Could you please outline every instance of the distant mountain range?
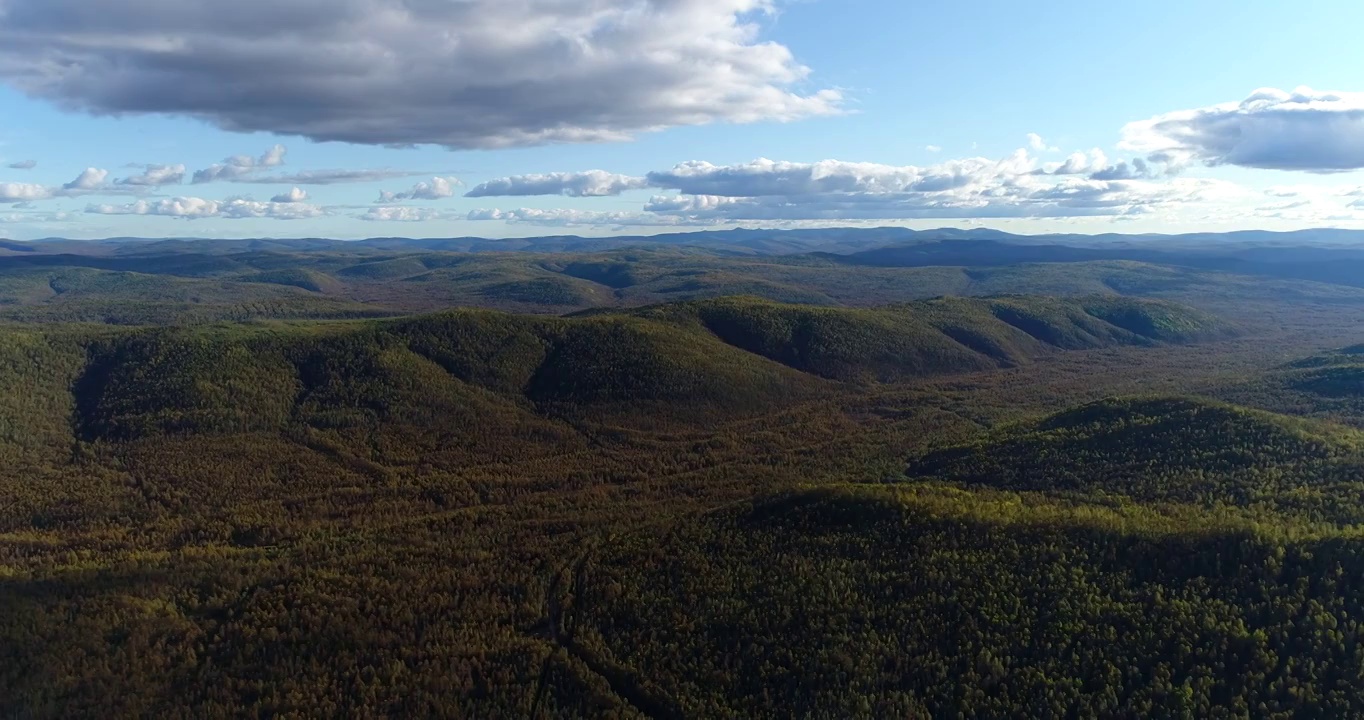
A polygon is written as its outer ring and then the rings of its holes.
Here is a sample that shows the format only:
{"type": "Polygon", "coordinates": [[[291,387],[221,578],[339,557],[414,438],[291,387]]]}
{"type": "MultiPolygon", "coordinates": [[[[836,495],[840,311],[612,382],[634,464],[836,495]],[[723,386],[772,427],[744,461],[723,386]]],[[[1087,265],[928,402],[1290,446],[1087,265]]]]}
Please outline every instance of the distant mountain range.
{"type": "MultiPolygon", "coordinates": [[[[1169,235],[1155,234],[1071,234],[1019,235],[991,229],[955,229],[917,230],[889,227],[780,230],[731,230],[598,238],[564,235],[503,239],[472,237],[438,238],[381,237],[352,241],[318,238],[273,239],[151,238],[120,237],[97,240],[49,238],[32,241],[0,240],[0,254],[22,253],[120,255],[177,252],[203,253],[348,251],[357,252],[434,251],[465,252],[530,251],[541,252],[593,252],[640,246],[697,247],[719,252],[778,255],[821,252],[845,255],[895,246],[965,241],[1005,243],[1022,246],[1062,246],[1110,251],[1139,249],[1150,250],[1219,252],[1250,247],[1364,247],[1364,230],[1314,229],[1287,232],[1253,231],[1169,235]]],[[[954,246],[959,250],[968,251],[972,246],[954,246]]]]}

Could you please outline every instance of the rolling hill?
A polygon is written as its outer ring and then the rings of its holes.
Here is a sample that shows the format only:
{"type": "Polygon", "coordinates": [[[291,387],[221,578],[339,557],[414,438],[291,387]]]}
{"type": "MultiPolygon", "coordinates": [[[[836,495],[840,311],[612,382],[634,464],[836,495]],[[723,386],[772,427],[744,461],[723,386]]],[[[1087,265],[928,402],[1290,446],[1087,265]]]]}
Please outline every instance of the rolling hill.
{"type": "Polygon", "coordinates": [[[1364,428],[1364,346],[1354,345],[1331,350],[1287,363],[1249,379],[1238,379],[1209,387],[1206,391],[1209,395],[1233,402],[1277,412],[1332,420],[1364,428]]]}
{"type": "Polygon", "coordinates": [[[1357,516],[1357,508],[1341,499],[1351,497],[1364,479],[1361,457],[1364,435],[1343,428],[1206,401],[1175,397],[1107,400],[995,431],[970,444],[933,451],[911,460],[908,476],[1001,490],[1127,497],[1138,501],[1272,506],[1303,509],[1338,519],[1357,516]]]}
{"type": "Polygon", "coordinates": [[[679,421],[696,413],[725,415],[753,413],[828,393],[825,380],[890,382],[979,371],[1020,364],[1057,351],[1185,341],[1227,333],[1229,328],[1204,313],[1164,303],[1105,299],[1066,301],[1022,297],[990,300],[941,300],[877,310],[856,310],[784,305],[754,298],[730,298],[558,319],[470,309],[394,320],[186,327],[97,332],[92,330],[14,331],[31,344],[50,338],[77,353],[80,333],[87,332],[83,361],[68,357],[61,366],[84,366],[73,384],[80,434],[86,438],[123,439],[159,434],[283,431],[296,422],[318,428],[368,428],[375,433],[426,422],[445,412],[451,426],[472,425],[480,412],[496,418],[515,408],[577,414],[586,408],[647,417],[653,403],[667,404],[667,416],[679,421]]]}
{"type": "MultiPolygon", "coordinates": [[[[1361,487],[1353,474],[1356,431],[1177,397],[1088,407],[1038,420],[1040,408],[1173,371],[1184,386],[1202,382],[1233,355],[1245,367],[1264,367],[1301,338],[1168,302],[1116,296],[939,298],[869,308],[727,296],[637,307],[616,292],[684,281],[686,257],[647,261],[680,264],[657,276],[642,263],[570,268],[538,257],[419,260],[386,252],[301,266],[275,249],[248,262],[253,281],[159,276],[171,297],[144,307],[133,325],[28,321],[0,325],[0,549],[0,714],[25,717],[406,716],[507,717],[996,716],[1023,708],[1032,715],[1229,717],[1358,715],[1358,656],[1348,630],[1359,623],[1361,487]],[[458,277],[465,293],[525,282],[532,292],[574,288],[624,304],[560,316],[470,308],[388,318],[216,320],[236,282],[295,310],[361,288],[411,300],[458,277]],[[368,263],[375,275],[417,275],[355,282],[338,269],[368,263]],[[154,326],[147,318],[181,303],[194,312],[154,326]],[[905,476],[907,457],[935,474],[905,476]]],[[[766,276],[795,289],[788,271],[816,274],[825,266],[805,259],[766,276]]],[[[1338,316],[1333,335],[1308,337],[1344,345],[1355,326],[1338,316]]],[[[1064,274],[1047,267],[1007,278],[1059,282],[1064,274]]],[[[930,269],[933,278],[975,282],[961,269],[930,269]]],[[[15,312],[62,305],[50,298],[10,307],[15,312]]],[[[125,270],[66,268],[99,276],[125,270]]]]}
{"type": "Polygon", "coordinates": [[[395,315],[465,306],[560,315],[590,308],[629,308],[682,300],[751,295],[783,302],[835,307],[874,307],[946,296],[1042,295],[1072,297],[1103,295],[1168,299],[1236,312],[1267,304],[1364,306],[1364,290],[1347,283],[1265,274],[1254,264],[1197,265],[1191,255],[1148,253],[1138,262],[1117,251],[1084,249],[1049,255],[1034,245],[976,246],[965,240],[913,246],[923,262],[878,264],[858,261],[856,256],[805,254],[769,256],[659,243],[595,252],[543,251],[455,252],[449,243],[403,244],[253,242],[191,243],[169,242],[113,247],[117,254],[61,252],[40,243],[28,252],[0,256],[0,319],[34,322],[73,320],[136,324],[165,324],[248,318],[314,318],[395,315]],[[1035,262],[1006,263],[1001,260],[1025,250],[1035,262]],[[243,310],[251,302],[270,306],[264,311],[243,310]],[[115,308],[101,316],[100,302],[115,308]]]}
{"type": "Polygon", "coordinates": [[[853,309],[781,304],[757,298],[731,298],[666,305],[634,311],[636,316],[699,325],[725,342],[805,372],[832,379],[887,382],[1016,366],[1058,349],[1074,350],[1126,345],[1148,345],[1225,337],[1235,332],[1234,327],[1194,309],[1159,302],[1097,298],[1066,300],[1030,297],[984,299],[941,299],[873,309],[853,309]]]}

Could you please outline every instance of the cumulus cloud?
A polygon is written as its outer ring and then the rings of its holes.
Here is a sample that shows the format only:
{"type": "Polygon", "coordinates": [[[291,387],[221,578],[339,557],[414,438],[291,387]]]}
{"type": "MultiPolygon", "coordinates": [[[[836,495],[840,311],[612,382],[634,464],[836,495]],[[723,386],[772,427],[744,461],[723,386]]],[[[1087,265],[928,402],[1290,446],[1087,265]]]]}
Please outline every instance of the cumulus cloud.
{"type": "Polygon", "coordinates": [[[139,200],[133,203],[120,205],[89,205],[85,212],[90,214],[113,215],[160,216],[191,220],[210,218],[237,219],[264,219],[293,220],[319,217],[325,213],[322,207],[301,203],[258,202],[240,198],[221,201],[192,197],[179,197],[174,199],[152,200],[139,200]]]}
{"type": "Polygon", "coordinates": [[[1088,153],[1078,152],[1069,155],[1066,160],[1060,163],[1049,163],[1040,170],[1038,174],[1061,175],[1082,175],[1100,171],[1110,166],[1107,156],[1102,150],[1095,148],[1088,153]]]}
{"type": "MultiPolygon", "coordinates": [[[[761,159],[729,166],[694,160],[648,174],[641,184],[673,192],[654,196],[639,213],[560,209],[476,210],[467,219],[555,225],[679,225],[939,219],[1004,218],[1069,218],[1142,214],[1199,204],[1239,202],[1262,195],[1213,179],[1174,178],[1163,172],[1164,167],[1141,158],[1112,163],[1103,152],[1079,153],[1043,168],[1025,148],[1000,159],[962,158],[927,166],[899,166],[835,160],[805,163],[761,159]]],[[[527,192],[561,190],[566,180],[587,174],[555,173],[520,182],[504,179],[478,191],[479,195],[525,188],[527,192]]]]}
{"type": "Polygon", "coordinates": [[[385,191],[381,192],[378,202],[383,203],[390,203],[403,200],[437,200],[453,197],[455,187],[462,183],[456,178],[452,177],[435,177],[429,182],[420,182],[407,192],[397,193],[385,191]]]}
{"type": "Polygon", "coordinates": [[[50,198],[53,194],[53,189],[42,185],[23,183],[0,183],[0,203],[11,204],[28,202],[50,198]]]}
{"type": "Polygon", "coordinates": [[[1145,161],[1107,166],[1103,155],[1072,158],[1049,173],[1036,169],[1036,162],[1024,149],[1002,159],[966,158],[926,167],[841,162],[795,163],[760,160],[741,165],[717,166],[702,162],[684,163],[667,172],[650,173],[652,184],[679,192],[655,197],[644,207],[647,212],[699,220],[726,221],[950,219],[1028,217],[1079,217],[1147,212],[1155,208],[1229,197],[1237,187],[1211,180],[1158,180],[1145,161]]]}
{"type": "Polygon", "coordinates": [[[92,168],[86,168],[77,178],[70,182],[63,185],[63,189],[67,191],[86,191],[95,190],[103,186],[107,179],[109,174],[107,170],[92,168]]]}
{"type": "Polygon", "coordinates": [[[37,161],[33,160],[26,160],[9,163],[6,167],[9,169],[18,170],[31,170],[37,167],[37,161]]]}
{"type": "Polygon", "coordinates": [[[1059,152],[1059,148],[1053,146],[1049,146],[1043,138],[1038,133],[1027,133],[1027,138],[1029,147],[1032,151],[1039,152],[1059,152]]]}
{"type": "Polygon", "coordinates": [[[305,171],[287,174],[251,175],[231,179],[231,182],[257,184],[327,185],[371,182],[423,174],[407,171],[384,169],[372,169],[346,170],[327,170],[305,171]]]}
{"type": "MultiPolygon", "coordinates": [[[[239,181],[262,170],[283,165],[287,149],[282,145],[275,145],[259,157],[244,155],[233,156],[209,167],[195,172],[193,178],[193,184],[202,184],[220,181],[239,181]]],[[[0,32],[2,38],[4,32],[0,32]]]]}
{"type": "Polygon", "coordinates": [[[373,182],[422,174],[409,171],[386,169],[329,169],[267,174],[262,171],[284,165],[287,149],[281,145],[276,145],[259,157],[244,155],[235,156],[195,173],[193,179],[194,184],[214,182],[285,185],[330,185],[373,182]]]}
{"type": "Polygon", "coordinates": [[[271,202],[278,203],[298,203],[305,202],[309,197],[307,192],[298,187],[294,187],[290,191],[274,196],[271,202]]]}
{"type": "Polygon", "coordinates": [[[424,208],[404,206],[384,206],[371,208],[365,213],[357,217],[362,220],[374,222],[423,222],[437,220],[455,219],[455,215],[449,212],[431,208],[424,208]]]}
{"type": "Polygon", "coordinates": [[[549,227],[598,226],[670,226],[715,224],[715,220],[703,218],[671,217],[662,215],[621,212],[606,212],[564,208],[546,209],[518,208],[509,210],[491,209],[481,209],[470,212],[466,219],[470,221],[502,221],[512,224],[525,224],[549,227]]]}
{"type": "Polygon", "coordinates": [[[116,183],[120,185],[144,187],[157,187],[182,183],[186,173],[186,168],[183,164],[173,165],[162,165],[153,164],[144,166],[144,172],[138,175],[120,179],[116,183]]]}
{"type": "Polygon", "coordinates": [[[543,174],[520,175],[496,179],[479,185],[466,193],[466,197],[561,195],[572,197],[594,197],[619,195],[624,192],[648,187],[650,182],[647,178],[613,174],[598,169],[582,172],[562,172],[543,174]]]}
{"type": "Polygon", "coordinates": [[[107,183],[109,171],[97,168],[87,168],[71,181],[59,186],[49,186],[25,183],[0,183],[0,204],[10,204],[25,203],[56,198],[66,198],[90,195],[118,195],[139,193],[141,189],[116,187],[107,183]]]}
{"type": "Polygon", "coordinates": [[[237,0],[229,17],[217,0],[137,0],[110,12],[107,0],[5,0],[0,28],[0,79],[28,94],[92,113],[157,113],[194,117],[232,131],[266,131],[332,141],[390,145],[437,144],[460,149],[619,139],[669,126],[793,119],[839,112],[842,98],[838,90],[801,91],[810,74],[783,45],[762,39],[762,20],[774,10],[775,0],[521,0],[237,0]]]}
{"type": "Polygon", "coordinates": [[[12,213],[0,216],[0,224],[44,224],[69,222],[77,216],[73,213],[67,212],[43,212],[41,213],[12,213]]]}
{"type": "Polygon", "coordinates": [[[1091,179],[1098,180],[1128,180],[1154,177],[1158,174],[1153,167],[1141,158],[1135,158],[1130,161],[1123,161],[1098,169],[1090,175],[1091,179]]]}
{"type": "Polygon", "coordinates": [[[943,148],[937,145],[928,145],[924,147],[926,151],[932,153],[938,153],[942,152],[943,148]]]}
{"type": "Polygon", "coordinates": [[[733,222],[750,221],[811,220],[830,221],[1045,217],[1050,218],[1107,216],[1149,212],[1157,208],[1196,202],[1235,192],[1214,181],[1181,179],[1163,183],[1143,181],[1101,181],[1084,178],[1069,178],[1059,183],[1034,186],[1024,182],[984,186],[967,193],[945,192],[840,193],[808,196],[727,197],[711,196],[664,196],[653,199],[645,208],[649,212],[682,216],[694,221],[705,220],[733,222]]]}
{"type": "Polygon", "coordinates": [[[1325,92],[1303,87],[1291,92],[1270,88],[1258,90],[1242,101],[1168,113],[1125,126],[1123,148],[1148,154],[1153,159],[1174,163],[1200,161],[1210,166],[1233,165],[1255,168],[1331,173],[1364,168],[1364,93],[1325,92]]]}
{"type": "Polygon", "coordinates": [[[740,165],[719,166],[699,161],[682,163],[667,171],[649,173],[648,180],[653,187],[675,190],[686,195],[709,195],[733,197],[788,196],[846,193],[939,192],[965,187],[986,179],[1031,170],[1033,162],[1023,150],[1000,161],[978,158],[954,160],[927,167],[886,165],[829,160],[813,163],[782,162],[763,159],[740,165]]]}

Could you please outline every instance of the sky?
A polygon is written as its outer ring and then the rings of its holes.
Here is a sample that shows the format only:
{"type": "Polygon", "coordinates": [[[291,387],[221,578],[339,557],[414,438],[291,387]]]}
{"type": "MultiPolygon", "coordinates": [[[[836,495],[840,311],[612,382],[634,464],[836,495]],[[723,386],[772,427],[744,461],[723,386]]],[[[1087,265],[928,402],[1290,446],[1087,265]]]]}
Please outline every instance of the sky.
{"type": "Polygon", "coordinates": [[[845,226],[988,227],[1023,233],[1183,232],[1364,226],[1364,46],[1357,41],[1364,5],[1352,0],[1149,0],[1143,3],[877,0],[236,0],[228,7],[215,0],[0,0],[0,237],[410,237],[645,234],[699,229],[845,226]]]}

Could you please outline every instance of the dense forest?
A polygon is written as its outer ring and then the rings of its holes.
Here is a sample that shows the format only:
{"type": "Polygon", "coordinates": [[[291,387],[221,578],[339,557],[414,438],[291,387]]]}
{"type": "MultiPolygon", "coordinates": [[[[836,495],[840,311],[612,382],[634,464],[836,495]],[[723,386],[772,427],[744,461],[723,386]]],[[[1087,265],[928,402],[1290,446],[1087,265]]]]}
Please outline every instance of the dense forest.
{"type": "Polygon", "coordinates": [[[0,259],[0,699],[0,717],[998,717],[1344,718],[1364,714],[1364,604],[1364,289],[1325,280],[1229,274],[1219,266],[1089,257],[969,266],[915,264],[902,255],[773,254],[735,245],[582,248],[570,239],[514,252],[400,242],[136,244],[75,253],[66,245],[9,248],[0,259]]]}

